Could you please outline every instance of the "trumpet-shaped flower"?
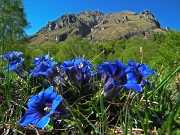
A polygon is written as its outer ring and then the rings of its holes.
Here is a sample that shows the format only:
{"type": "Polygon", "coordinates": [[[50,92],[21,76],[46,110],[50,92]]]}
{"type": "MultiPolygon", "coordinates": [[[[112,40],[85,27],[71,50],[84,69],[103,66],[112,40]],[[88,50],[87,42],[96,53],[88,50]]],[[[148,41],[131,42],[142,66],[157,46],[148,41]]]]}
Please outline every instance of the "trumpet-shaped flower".
{"type": "Polygon", "coordinates": [[[97,67],[97,72],[100,76],[101,74],[101,80],[104,85],[104,87],[102,93],[103,94],[106,96],[115,96],[119,93],[120,89],[124,87],[128,89],[133,89],[142,92],[142,88],[136,83],[134,74],[130,74],[130,70],[127,70],[126,67],[121,61],[117,60],[112,63],[113,62],[105,62],[97,67]]]}
{"type": "Polygon", "coordinates": [[[128,67],[131,71],[135,72],[136,76],[137,75],[141,74],[143,77],[148,77],[148,75],[152,74],[156,74],[156,72],[155,72],[151,69],[145,64],[142,64],[131,61],[128,61],[127,69],[128,67]]]}
{"type": "Polygon", "coordinates": [[[16,52],[12,51],[14,52],[10,52],[6,54],[0,56],[2,58],[7,61],[12,62],[15,60],[17,60],[21,54],[24,54],[21,52],[16,52]]]}
{"type": "Polygon", "coordinates": [[[51,85],[50,87],[34,96],[29,99],[27,104],[28,108],[24,115],[23,116],[20,120],[19,124],[22,126],[26,126],[30,124],[32,124],[42,129],[46,128],[45,127],[50,121],[53,114],[61,116],[62,114],[63,116],[67,114],[67,110],[61,103],[63,99],[62,96],[58,95],[53,91],[53,87],[51,85]]]}
{"type": "Polygon", "coordinates": [[[78,58],[73,60],[67,60],[65,61],[60,65],[60,69],[65,71],[69,78],[80,88],[83,86],[81,85],[86,85],[90,79],[93,75],[94,73],[91,67],[92,67],[92,65],[89,61],[82,58],[78,58]]]}
{"type": "Polygon", "coordinates": [[[43,64],[45,65],[55,63],[53,64],[58,64],[54,61],[53,60],[47,53],[47,55],[41,56],[34,58],[34,62],[30,63],[33,65],[40,66],[43,64]]]}
{"type": "Polygon", "coordinates": [[[32,64],[37,66],[32,70],[30,72],[30,76],[38,77],[43,76],[50,80],[53,83],[57,85],[59,83],[60,83],[64,84],[64,81],[60,74],[58,70],[58,67],[56,67],[57,62],[53,61],[49,56],[50,55],[44,55],[46,56],[42,56],[35,58],[33,63],[32,64]]]}
{"type": "Polygon", "coordinates": [[[151,69],[145,64],[142,64],[131,61],[128,61],[127,69],[131,71],[131,74],[133,74],[135,79],[139,85],[140,84],[142,86],[146,85],[144,84],[149,84],[150,87],[151,85],[152,84],[148,82],[146,78],[150,75],[152,74],[156,74],[156,72],[155,72],[151,69]]]}
{"type": "Polygon", "coordinates": [[[13,70],[14,71],[19,75],[22,77],[25,77],[25,74],[24,74],[22,69],[26,70],[26,68],[23,64],[24,59],[21,57],[19,56],[24,53],[20,52],[16,52],[12,51],[14,52],[10,52],[6,54],[0,56],[2,58],[6,61],[8,62],[8,66],[9,67],[5,68],[5,71],[9,70],[13,70]]]}

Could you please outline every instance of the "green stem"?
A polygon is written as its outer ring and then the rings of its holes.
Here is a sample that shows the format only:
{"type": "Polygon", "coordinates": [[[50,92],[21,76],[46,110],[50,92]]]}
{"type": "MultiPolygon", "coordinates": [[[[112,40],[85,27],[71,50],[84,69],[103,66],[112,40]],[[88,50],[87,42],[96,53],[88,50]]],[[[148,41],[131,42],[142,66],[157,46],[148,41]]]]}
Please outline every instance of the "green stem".
{"type": "Polygon", "coordinates": [[[100,100],[101,112],[101,116],[102,120],[100,121],[102,121],[101,126],[102,124],[102,134],[106,134],[108,132],[109,126],[108,128],[108,123],[106,111],[104,104],[104,96],[102,95],[100,95],[100,100]]]}
{"type": "Polygon", "coordinates": [[[83,130],[75,116],[68,103],[64,98],[63,100],[64,102],[70,112],[74,119],[77,125],[81,135],[85,135],[84,134],[83,130]]]}

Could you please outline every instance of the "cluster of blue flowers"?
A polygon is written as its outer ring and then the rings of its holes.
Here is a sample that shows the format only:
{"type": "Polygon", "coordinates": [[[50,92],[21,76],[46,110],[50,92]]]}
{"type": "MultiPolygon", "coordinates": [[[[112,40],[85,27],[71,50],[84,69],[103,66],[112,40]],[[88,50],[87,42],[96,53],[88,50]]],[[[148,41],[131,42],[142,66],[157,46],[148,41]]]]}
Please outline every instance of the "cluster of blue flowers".
{"type": "Polygon", "coordinates": [[[127,65],[124,65],[121,61],[117,60],[113,62],[106,62],[99,64],[96,71],[92,70],[93,64],[89,61],[82,58],[77,58],[73,60],[67,60],[60,64],[59,64],[49,57],[49,55],[40,56],[34,59],[35,60],[31,63],[36,67],[28,72],[26,68],[23,64],[24,59],[19,56],[23,53],[21,52],[10,52],[0,56],[2,58],[8,62],[8,66],[4,71],[11,70],[16,72],[19,76],[24,78],[28,76],[28,78],[34,77],[41,78],[43,77],[52,83],[52,86],[51,86],[30,98],[27,104],[28,108],[24,115],[21,119],[19,123],[22,126],[27,126],[28,124],[32,124],[42,129],[44,129],[51,119],[50,115],[51,116],[58,115],[58,116],[63,115],[68,113],[67,109],[66,109],[62,103],[63,98],[62,95],[57,95],[54,90],[54,86],[61,84],[62,85],[66,85],[67,79],[71,81],[77,88],[81,89],[85,86],[90,86],[92,78],[94,78],[99,81],[103,85],[103,89],[101,94],[105,96],[117,96],[121,89],[125,88],[127,89],[134,90],[138,92],[143,92],[143,87],[147,84],[151,87],[151,83],[147,81],[147,77],[151,74],[157,74],[152,70],[147,65],[138,63],[132,61],[128,61],[127,65]],[[28,75],[24,74],[28,73],[28,75]]]}

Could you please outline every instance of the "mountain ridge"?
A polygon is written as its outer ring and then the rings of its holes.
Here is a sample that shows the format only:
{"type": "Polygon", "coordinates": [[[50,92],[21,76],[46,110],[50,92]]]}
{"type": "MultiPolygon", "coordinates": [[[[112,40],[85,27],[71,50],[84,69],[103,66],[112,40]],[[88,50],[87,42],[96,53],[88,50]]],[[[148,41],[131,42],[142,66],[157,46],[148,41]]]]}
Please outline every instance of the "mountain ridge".
{"type": "Polygon", "coordinates": [[[64,41],[70,37],[74,35],[80,35],[83,37],[88,37],[92,39],[94,41],[105,41],[116,40],[124,38],[130,39],[128,38],[138,37],[147,38],[152,36],[153,34],[158,33],[165,33],[166,31],[165,29],[161,28],[161,25],[158,20],[151,12],[147,10],[143,10],[140,14],[135,13],[137,12],[128,11],[126,10],[121,12],[115,13],[110,12],[110,13],[105,14],[98,10],[92,11],[88,10],[90,11],[82,12],[81,12],[77,14],[65,14],[56,20],[52,21],[53,22],[48,22],[48,24],[40,29],[37,33],[30,36],[28,38],[31,43],[35,42],[42,43],[50,40],[51,41],[59,42],[64,41]],[[39,39],[45,39],[43,40],[37,40],[39,39]]]}

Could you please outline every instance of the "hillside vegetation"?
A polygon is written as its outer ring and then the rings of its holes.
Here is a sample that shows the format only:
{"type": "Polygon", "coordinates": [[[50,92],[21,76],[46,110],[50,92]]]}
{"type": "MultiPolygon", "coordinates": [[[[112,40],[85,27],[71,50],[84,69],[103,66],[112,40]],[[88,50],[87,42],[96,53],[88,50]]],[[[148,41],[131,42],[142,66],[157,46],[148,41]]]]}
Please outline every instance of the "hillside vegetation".
{"type": "Polygon", "coordinates": [[[179,31],[169,31],[166,35],[162,34],[155,34],[150,38],[145,39],[138,37],[130,39],[124,38],[120,40],[115,40],[104,42],[94,42],[88,38],[84,38],[80,35],[70,37],[66,41],[62,42],[53,42],[49,41],[44,43],[38,44],[29,47],[29,43],[23,44],[19,44],[12,46],[7,46],[8,48],[6,50],[22,51],[27,63],[32,62],[35,56],[48,54],[52,57],[58,62],[62,63],[61,62],[67,59],[73,59],[79,57],[83,57],[90,60],[96,65],[102,62],[107,61],[114,61],[115,59],[119,59],[125,62],[130,59],[140,62],[146,63],[156,67],[162,65],[173,65],[174,61],[179,61],[180,57],[179,53],[180,33],[179,31]],[[143,54],[139,51],[141,46],[143,49],[143,54]]]}
{"type": "MultiPolygon", "coordinates": [[[[9,56],[13,56],[10,62],[6,63],[2,60],[3,69],[6,65],[11,68],[9,72],[1,70],[0,99],[2,108],[0,112],[3,120],[1,129],[1,133],[9,133],[30,134],[34,133],[49,134],[75,134],[79,135],[90,134],[95,134],[104,135],[106,132],[108,135],[115,134],[165,134],[179,134],[179,130],[180,117],[179,115],[180,109],[179,105],[180,101],[179,91],[180,81],[179,71],[180,67],[179,62],[180,58],[179,54],[180,46],[180,31],[169,31],[166,35],[162,34],[156,34],[151,38],[138,38],[115,40],[104,42],[94,42],[90,39],[79,36],[73,36],[62,42],[49,42],[32,46],[21,44],[6,47],[7,52],[11,51],[24,52],[16,54],[23,56],[18,59],[14,59],[14,55],[9,56]],[[52,96],[60,92],[57,96],[59,105],[63,101],[59,111],[67,115],[55,115],[51,121],[47,124],[42,121],[44,117],[33,117],[37,114],[41,116],[47,113],[46,102],[42,104],[37,97],[42,96],[41,98],[47,98],[42,95],[51,92],[52,96]],[[124,71],[123,66],[117,68],[117,63],[127,63],[127,60],[131,60],[129,64],[132,70],[127,69],[136,75],[128,78],[130,79],[136,77],[137,84],[128,84],[134,89],[128,89],[128,87],[121,87],[120,92],[117,92],[116,86],[127,82],[124,77],[120,77],[120,80],[117,80],[124,71]],[[101,63],[105,66],[103,73],[95,76],[89,72],[99,69],[99,73],[101,73],[101,67],[99,67],[101,63]],[[55,66],[61,67],[65,72],[60,72],[54,66],[47,69],[50,63],[55,64],[54,60],[59,64],[55,66]],[[13,67],[17,67],[16,60],[21,67],[19,71],[11,72],[13,67]],[[116,97],[104,97],[103,94],[116,94],[116,97]],[[70,63],[75,60],[81,63],[73,66],[70,63]],[[141,73],[144,75],[154,75],[149,77],[143,79],[141,73]],[[141,85],[142,89],[136,90],[137,85],[141,85]],[[33,104],[28,99],[33,96],[33,104]],[[89,67],[85,67],[87,62],[89,67]],[[138,83],[139,79],[143,82],[138,83]],[[108,79],[114,79],[112,82],[108,79]],[[28,113],[23,113],[27,110],[28,113]],[[32,108],[38,111],[31,110],[32,108]],[[34,125],[29,125],[30,122],[34,125]],[[99,75],[102,76],[100,80],[99,75]],[[91,78],[89,75],[93,75],[91,78]],[[113,82],[117,81],[117,84],[113,82]],[[28,101],[28,107],[26,105],[28,101]]],[[[48,97],[48,101],[52,98],[48,97]]],[[[52,110],[54,114],[57,112],[52,110]]]]}

